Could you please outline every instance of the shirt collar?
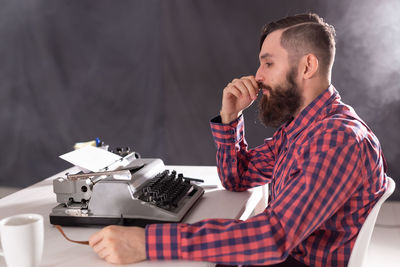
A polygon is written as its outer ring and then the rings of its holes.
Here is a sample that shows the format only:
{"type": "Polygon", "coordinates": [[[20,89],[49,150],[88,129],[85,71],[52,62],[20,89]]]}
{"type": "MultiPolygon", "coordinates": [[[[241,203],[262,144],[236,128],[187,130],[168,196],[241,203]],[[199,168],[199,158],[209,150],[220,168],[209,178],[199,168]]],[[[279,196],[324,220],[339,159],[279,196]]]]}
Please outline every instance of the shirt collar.
{"type": "Polygon", "coordinates": [[[293,136],[297,136],[297,134],[301,132],[304,128],[308,126],[318,118],[324,115],[324,110],[332,101],[336,99],[340,100],[339,94],[336,90],[333,85],[331,85],[318,96],[306,107],[292,120],[288,122],[284,125],[282,130],[286,133],[287,139],[291,139],[293,136]]]}

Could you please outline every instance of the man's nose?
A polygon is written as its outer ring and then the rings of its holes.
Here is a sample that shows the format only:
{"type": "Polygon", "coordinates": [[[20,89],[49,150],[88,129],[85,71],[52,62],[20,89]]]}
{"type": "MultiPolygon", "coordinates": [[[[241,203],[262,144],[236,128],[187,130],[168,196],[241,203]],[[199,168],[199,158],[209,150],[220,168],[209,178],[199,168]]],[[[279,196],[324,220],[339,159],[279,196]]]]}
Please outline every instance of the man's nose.
{"type": "Polygon", "coordinates": [[[263,77],[260,70],[261,69],[261,65],[257,70],[256,74],[255,75],[255,79],[257,82],[261,82],[263,81],[263,77]]]}

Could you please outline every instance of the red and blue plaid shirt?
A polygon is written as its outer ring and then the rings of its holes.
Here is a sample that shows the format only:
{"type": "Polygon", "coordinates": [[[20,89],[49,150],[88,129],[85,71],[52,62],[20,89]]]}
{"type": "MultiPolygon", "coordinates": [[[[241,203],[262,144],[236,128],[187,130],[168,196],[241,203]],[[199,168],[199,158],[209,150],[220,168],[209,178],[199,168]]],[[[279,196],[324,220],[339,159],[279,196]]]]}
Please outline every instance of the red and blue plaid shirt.
{"type": "Polygon", "coordinates": [[[269,183],[271,191],[269,206],[261,213],[245,221],[229,219],[208,219],[192,224],[155,224],[146,226],[146,247],[148,259],[181,259],[212,262],[224,264],[265,265],[282,262],[290,255],[299,261],[311,266],[346,266],[358,233],[370,210],[386,189],[386,165],[379,142],[372,132],[350,107],[341,102],[338,92],[331,85],[295,118],[278,129],[272,137],[265,140],[264,144],[249,150],[244,137],[244,121],[242,116],[229,124],[221,124],[218,117],[210,122],[217,149],[217,165],[220,178],[225,188],[232,191],[243,191],[249,188],[269,183]]]}

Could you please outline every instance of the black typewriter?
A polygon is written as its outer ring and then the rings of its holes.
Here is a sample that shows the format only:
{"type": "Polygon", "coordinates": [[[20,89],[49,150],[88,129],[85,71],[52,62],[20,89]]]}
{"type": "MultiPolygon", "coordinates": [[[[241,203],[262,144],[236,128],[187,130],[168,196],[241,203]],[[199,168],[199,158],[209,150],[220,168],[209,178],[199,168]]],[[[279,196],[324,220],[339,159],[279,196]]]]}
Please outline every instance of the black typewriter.
{"type": "Polygon", "coordinates": [[[175,171],[166,170],[161,159],[134,159],[134,160],[122,170],[118,170],[111,172],[105,172],[100,178],[96,177],[73,175],[57,178],[53,182],[53,189],[57,196],[58,205],[51,210],[50,217],[50,222],[55,225],[74,226],[105,225],[113,224],[143,226],[147,224],[154,223],[180,222],[205,192],[203,188],[193,183],[191,178],[187,178],[182,174],[175,171]],[[129,178],[119,177],[118,171],[130,171],[129,178]]]}

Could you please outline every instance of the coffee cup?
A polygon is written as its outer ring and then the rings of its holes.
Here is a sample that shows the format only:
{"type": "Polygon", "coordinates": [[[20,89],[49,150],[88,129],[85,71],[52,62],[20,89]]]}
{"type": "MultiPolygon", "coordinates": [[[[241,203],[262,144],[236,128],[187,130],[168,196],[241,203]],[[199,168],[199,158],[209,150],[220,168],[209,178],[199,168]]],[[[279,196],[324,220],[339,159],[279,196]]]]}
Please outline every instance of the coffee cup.
{"type": "Polygon", "coordinates": [[[0,255],[5,257],[5,260],[8,267],[38,267],[40,263],[43,251],[44,235],[43,216],[38,214],[20,214],[5,218],[0,221],[0,237],[2,249],[0,249],[0,255]]]}

